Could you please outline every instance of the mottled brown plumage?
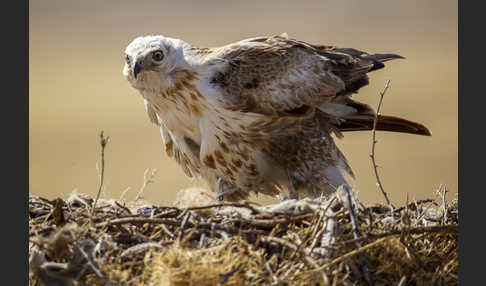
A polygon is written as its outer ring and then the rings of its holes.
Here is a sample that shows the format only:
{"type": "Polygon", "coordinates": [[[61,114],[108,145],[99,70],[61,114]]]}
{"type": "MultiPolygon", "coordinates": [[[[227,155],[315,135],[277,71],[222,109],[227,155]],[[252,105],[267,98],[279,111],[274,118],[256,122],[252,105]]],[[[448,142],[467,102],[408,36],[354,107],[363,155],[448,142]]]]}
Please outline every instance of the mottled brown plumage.
{"type": "MultiPolygon", "coordinates": [[[[383,62],[402,57],[392,54],[370,54],[357,50],[310,44],[289,38],[285,35],[253,38],[217,48],[196,48],[180,40],[157,36],[138,37],[126,48],[127,60],[123,73],[131,84],[142,93],[150,120],[159,126],[167,154],[178,162],[189,177],[200,176],[207,180],[212,189],[222,198],[233,200],[246,198],[251,192],[288,197],[307,196],[314,197],[331,193],[341,184],[347,184],[345,177],[353,174],[344,157],[335,144],[332,134],[342,138],[342,131],[372,130],[375,112],[371,107],[351,99],[351,95],[369,83],[368,72],[383,68],[383,62]]],[[[430,135],[428,129],[420,124],[396,117],[379,115],[376,129],[425,135],[430,135]]]]}

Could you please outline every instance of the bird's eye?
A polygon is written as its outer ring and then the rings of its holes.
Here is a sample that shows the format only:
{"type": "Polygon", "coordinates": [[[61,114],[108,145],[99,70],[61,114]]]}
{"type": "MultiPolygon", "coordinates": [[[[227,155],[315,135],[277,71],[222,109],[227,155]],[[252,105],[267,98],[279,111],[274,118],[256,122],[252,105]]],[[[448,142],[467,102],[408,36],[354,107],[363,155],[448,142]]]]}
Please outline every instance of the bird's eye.
{"type": "Polygon", "coordinates": [[[130,57],[127,55],[125,55],[125,60],[128,65],[130,65],[130,57]]]}
{"type": "Polygon", "coordinates": [[[159,50],[158,50],[152,53],[152,59],[157,62],[159,62],[163,60],[164,56],[163,52],[159,50]]]}

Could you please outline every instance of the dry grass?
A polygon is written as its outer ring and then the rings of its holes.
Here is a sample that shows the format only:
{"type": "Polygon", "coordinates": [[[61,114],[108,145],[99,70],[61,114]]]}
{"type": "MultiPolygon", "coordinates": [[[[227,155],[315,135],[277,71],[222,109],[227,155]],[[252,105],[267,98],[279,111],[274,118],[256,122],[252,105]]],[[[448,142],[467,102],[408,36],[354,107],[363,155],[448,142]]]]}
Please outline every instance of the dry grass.
{"type": "Polygon", "coordinates": [[[366,285],[367,279],[374,285],[415,285],[458,285],[458,215],[457,200],[448,203],[438,195],[438,202],[430,200],[414,202],[396,209],[391,213],[390,208],[384,205],[362,206],[353,191],[341,188],[331,199],[319,201],[287,201],[276,205],[259,207],[250,205],[214,206],[191,208],[145,205],[124,205],[116,201],[100,199],[91,221],[90,214],[94,200],[81,194],[74,194],[66,200],[59,199],[51,201],[35,196],[29,197],[30,261],[30,285],[125,285],[366,285]]]}

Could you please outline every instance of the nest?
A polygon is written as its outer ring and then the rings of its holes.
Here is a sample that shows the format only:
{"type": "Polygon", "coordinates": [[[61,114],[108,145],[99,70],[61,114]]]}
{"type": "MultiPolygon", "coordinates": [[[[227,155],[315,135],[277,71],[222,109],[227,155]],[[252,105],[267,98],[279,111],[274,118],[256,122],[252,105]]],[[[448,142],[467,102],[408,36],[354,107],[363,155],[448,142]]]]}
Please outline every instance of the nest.
{"type": "Polygon", "coordinates": [[[218,204],[182,208],[152,205],[147,203],[125,204],[111,200],[99,200],[93,213],[93,199],[81,194],[74,194],[66,200],[58,199],[52,201],[33,195],[29,196],[29,243],[30,285],[269,285],[458,285],[458,208],[457,199],[451,202],[431,200],[416,201],[395,209],[385,205],[363,206],[352,189],[341,187],[331,198],[316,200],[288,200],[274,205],[262,206],[251,204],[218,204]]]}

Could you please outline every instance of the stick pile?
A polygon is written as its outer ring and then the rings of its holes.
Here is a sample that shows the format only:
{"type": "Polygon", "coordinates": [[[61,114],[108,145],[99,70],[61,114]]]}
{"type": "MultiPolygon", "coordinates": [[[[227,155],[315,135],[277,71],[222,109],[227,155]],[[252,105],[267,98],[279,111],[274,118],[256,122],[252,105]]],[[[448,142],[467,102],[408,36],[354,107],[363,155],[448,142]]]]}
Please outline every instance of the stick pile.
{"type": "Polygon", "coordinates": [[[417,201],[392,210],[388,206],[378,205],[365,207],[358,200],[354,190],[341,187],[331,198],[319,200],[287,200],[275,205],[259,206],[244,204],[221,204],[181,209],[173,207],[147,205],[135,207],[129,207],[116,201],[99,200],[92,216],[93,199],[81,194],[74,194],[66,200],[58,199],[52,201],[31,195],[29,199],[29,243],[30,285],[290,285],[453,285],[458,283],[458,215],[457,200],[447,203],[445,199],[438,203],[432,200],[417,201]]]}

